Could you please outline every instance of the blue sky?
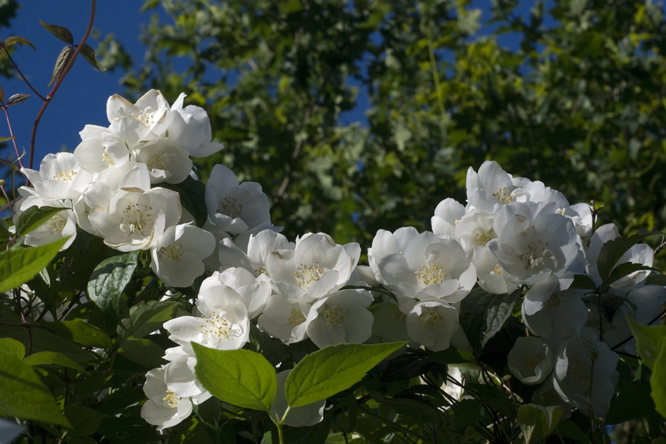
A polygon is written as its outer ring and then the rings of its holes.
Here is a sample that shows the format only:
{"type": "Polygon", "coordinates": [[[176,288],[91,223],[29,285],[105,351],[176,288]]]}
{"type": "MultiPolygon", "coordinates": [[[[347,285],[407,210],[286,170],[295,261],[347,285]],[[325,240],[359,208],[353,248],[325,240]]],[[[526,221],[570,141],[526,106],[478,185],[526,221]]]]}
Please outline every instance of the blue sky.
{"type": "MultiPolygon", "coordinates": [[[[44,155],[59,151],[64,147],[71,151],[75,149],[80,140],[78,133],[87,124],[108,126],[105,109],[106,101],[110,95],[123,92],[118,82],[124,73],[118,72],[100,72],[94,70],[80,57],[54,97],[40,123],[36,140],[36,154],[33,167],[37,170],[44,155]]],[[[23,72],[42,95],[46,95],[54,64],[63,44],[40,25],[39,20],[68,28],[72,31],[76,43],[83,36],[90,16],[90,2],[78,0],[25,0],[10,28],[0,30],[0,36],[3,40],[11,35],[17,35],[28,38],[36,47],[37,52],[26,46],[17,49],[13,56],[23,72]]],[[[142,23],[148,22],[153,12],[139,13],[142,0],[99,0],[97,6],[94,27],[102,37],[111,32],[120,41],[136,63],[142,60],[144,49],[139,39],[142,23]]],[[[29,150],[32,125],[42,104],[41,100],[34,95],[28,101],[10,108],[10,116],[19,147],[29,150]]],[[[365,92],[361,91],[358,102],[359,108],[340,117],[342,122],[365,121],[363,112],[369,105],[365,92]]],[[[6,98],[17,93],[31,93],[21,80],[9,80],[1,79],[6,98]]],[[[475,0],[470,7],[483,9],[482,20],[489,19],[489,0],[475,0]]],[[[510,47],[518,44],[514,36],[508,35],[500,38],[501,43],[510,47]]],[[[516,10],[520,14],[528,14],[533,1],[526,1],[516,10]]],[[[3,118],[0,127],[0,136],[8,136],[9,132],[3,118]]],[[[489,34],[493,28],[483,27],[478,34],[489,34]]],[[[87,42],[93,47],[97,47],[98,41],[91,37],[87,42]]],[[[7,158],[9,153],[2,153],[2,158],[7,158]]]]}

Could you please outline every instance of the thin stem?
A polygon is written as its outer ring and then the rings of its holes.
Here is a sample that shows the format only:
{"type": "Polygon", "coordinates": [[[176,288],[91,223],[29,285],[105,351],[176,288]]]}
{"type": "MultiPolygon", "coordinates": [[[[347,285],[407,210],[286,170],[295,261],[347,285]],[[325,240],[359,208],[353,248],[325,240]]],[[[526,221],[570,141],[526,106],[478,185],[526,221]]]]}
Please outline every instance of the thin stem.
{"type": "MultiPolygon", "coordinates": [[[[3,182],[1,186],[0,184],[0,188],[8,204],[7,204],[9,209],[12,216],[13,218],[14,214],[14,213],[12,205],[10,205],[10,200],[4,188],[4,181],[1,182],[3,182]]],[[[0,211],[4,211],[4,207],[3,209],[0,211]]]]}
{"type": "MultiPolygon", "coordinates": [[[[8,112],[8,108],[3,104],[3,109],[5,113],[8,127],[12,141],[19,164],[22,168],[24,168],[19,151],[11,122],[8,112]]],[[[13,164],[10,163],[9,166],[10,164],[13,168],[13,164]]]]}
{"type": "Polygon", "coordinates": [[[96,4],[96,0],[91,0],[91,14],[88,26],[83,37],[77,46],[75,51],[56,81],[52,89],[47,96],[36,118],[32,129],[30,151],[29,164],[29,168],[32,168],[34,157],[36,133],[41,118],[56,92],[62,83],[67,74],[73,66],[76,59],[91,32],[94,21],[96,4]]]}
{"type": "Polygon", "coordinates": [[[15,63],[10,54],[8,48],[4,47],[5,52],[10,62],[23,80],[33,92],[37,96],[44,101],[48,100],[40,94],[31,84],[28,80],[23,74],[16,63],[15,63]]]}

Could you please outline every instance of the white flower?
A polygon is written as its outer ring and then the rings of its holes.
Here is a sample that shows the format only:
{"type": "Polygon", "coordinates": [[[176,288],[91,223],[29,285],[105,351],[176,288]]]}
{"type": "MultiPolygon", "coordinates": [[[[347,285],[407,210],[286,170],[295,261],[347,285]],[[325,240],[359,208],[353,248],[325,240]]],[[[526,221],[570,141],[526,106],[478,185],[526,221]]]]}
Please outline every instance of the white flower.
{"type": "Polygon", "coordinates": [[[371,293],[365,290],[341,290],[330,294],[314,303],[307,316],[306,321],[308,336],[319,348],[342,343],[362,343],[369,339],[372,330],[373,316],[367,308],[374,301],[371,293]]]}
{"type": "Polygon", "coordinates": [[[484,247],[492,239],[497,237],[493,225],[493,215],[489,213],[472,212],[468,214],[459,221],[455,229],[455,237],[467,253],[478,247],[484,247]]]}
{"type": "Polygon", "coordinates": [[[307,325],[305,322],[311,306],[307,303],[296,301],[291,301],[284,297],[274,294],[269,299],[267,304],[257,321],[260,328],[265,332],[279,339],[288,344],[298,342],[304,340],[307,336],[307,325]]]}
{"type": "Polygon", "coordinates": [[[268,257],[266,261],[266,267],[268,275],[271,279],[276,292],[292,301],[312,302],[328,294],[338,290],[348,282],[358,262],[360,255],[360,247],[356,242],[345,245],[337,245],[330,236],[322,233],[309,234],[298,240],[293,250],[275,250],[268,257]]]}
{"type": "Polygon", "coordinates": [[[379,342],[395,342],[409,340],[405,322],[407,317],[400,309],[397,303],[392,299],[384,297],[380,303],[373,307],[372,313],[373,317],[372,332],[372,337],[379,342]]]}
{"type": "Polygon", "coordinates": [[[273,230],[267,229],[250,236],[247,247],[247,251],[242,250],[231,238],[224,239],[220,242],[219,249],[219,255],[220,269],[224,270],[231,267],[242,267],[253,273],[256,276],[266,276],[266,260],[273,251],[282,250],[294,250],[295,244],[288,241],[285,236],[273,230]]]}
{"type": "Polygon", "coordinates": [[[454,199],[448,198],[439,203],[436,208],[434,214],[431,220],[432,231],[437,235],[441,237],[454,237],[457,223],[462,219],[466,212],[465,207],[454,199]]]}
{"type": "MultiPolygon", "coordinates": [[[[285,425],[292,427],[303,427],[312,426],[318,424],[323,418],[326,401],[322,400],[304,406],[291,408],[284,422],[285,425]]],[[[284,388],[287,377],[292,370],[288,369],[277,373],[277,382],[278,386],[275,399],[271,407],[271,415],[275,418],[281,419],[286,411],[288,406],[284,388]]]]}
{"type": "Polygon", "coordinates": [[[61,152],[56,154],[50,154],[46,155],[40,164],[40,170],[37,171],[25,168],[21,169],[22,173],[29,179],[37,195],[43,198],[52,199],[76,199],[84,188],[93,180],[93,175],[83,170],[72,153],[61,152]]]}
{"type": "Polygon", "coordinates": [[[143,387],[144,392],[148,398],[141,408],[141,417],[149,423],[158,426],[159,430],[173,426],[188,418],[192,411],[192,402],[186,397],[177,397],[174,392],[169,390],[165,381],[166,365],[160,368],[154,369],[146,373],[146,382],[143,387]]]}
{"type": "Polygon", "coordinates": [[[231,234],[239,234],[249,232],[270,224],[270,215],[268,199],[258,183],[252,182],[245,182],[239,184],[237,177],[229,168],[218,164],[213,167],[209,180],[206,186],[205,200],[210,218],[219,228],[231,234]]]}
{"type": "Polygon", "coordinates": [[[419,234],[415,228],[411,227],[401,227],[393,233],[385,230],[379,230],[373,239],[372,247],[368,249],[368,260],[370,268],[374,272],[376,280],[385,285],[389,285],[382,276],[378,264],[384,257],[397,253],[402,254],[411,240],[419,234]]]}
{"type": "Polygon", "coordinates": [[[554,293],[540,303],[540,309],[533,312],[528,306],[532,303],[528,300],[523,300],[523,321],[533,334],[552,339],[563,339],[577,334],[584,326],[588,316],[588,310],[581,297],[585,292],[578,290],[569,289],[564,291],[554,293]]]}
{"type": "Polygon", "coordinates": [[[32,195],[20,200],[15,207],[15,211],[14,220],[16,221],[19,215],[31,207],[47,207],[64,208],[54,215],[48,220],[40,226],[27,234],[24,241],[25,245],[34,246],[44,245],[66,237],[70,237],[60,249],[60,251],[66,250],[74,241],[76,237],[76,218],[74,213],[71,209],[71,202],[67,200],[44,199],[36,195],[32,195]]]}
{"type": "Polygon", "coordinates": [[[189,398],[195,404],[200,404],[208,399],[212,396],[201,384],[196,377],[195,370],[195,366],[197,361],[195,356],[189,353],[182,347],[174,347],[166,350],[164,358],[171,362],[166,366],[165,379],[167,389],[173,393],[177,398],[189,398]]]}
{"type": "Polygon", "coordinates": [[[467,190],[468,203],[481,212],[494,213],[499,206],[507,204],[511,202],[523,202],[528,200],[529,194],[522,190],[521,187],[515,184],[511,176],[504,171],[497,162],[491,161],[486,161],[480,166],[478,174],[470,167],[468,170],[466,186],[467,190]]]}
{"type": "MultiPolygon", "coordinates": [[[[108,246],[123,251],[131,251],[141,249],[148,249],[157,244],[165,229],[177,223],[180,219],[182,210],[178,193],[173,191],[161,188],[151,188],[147,170],[145,165],[139,164],[136,168],[137,177],[135,186],[123,186],[112,195],[107,208],[93,208],[88,215],[89,220],[108,246]]],[[[135,172],[129,172],[129,177],[133,176],[135,172]]]]}
{"type": "Polygon", "coordinates": [[[523,384],[534,385],[543,382],[549,375],[554,367],[553,354],[550,348],[541,338],[534,337],[519,337],[508,355],[508,365],[511,373],[519,379],[523,384]]]}
{"type": "Polygon", "coordinates": [[[554,204],[536,204],[531,202],[523,203],[511,202],[499,208],[494,217],[494,230],[499,237],[488,242],[487,246],[496,257],[502,269],[514,276],[516,284],[531,285],[527,297],[531,304],[526,306],[528,316],[539,310],[545,300],[555,291],[560,291],[568,288],[573,280],[573,274],[584,272],[584,258],[580,240],[570,219],[554,212],[554,204]]]}
{"type": "Polygon", "coordinates": [[[195,342],[210,348],[221,350],[231,350],[240,349],[249,339],[249,320],[246,307],[238,293],[220,282],[218,276],[211,276],[202,282],[196,302],[194,316],[183,316],[168,321],[163,325],[171,334],[169,338],[184,347],[189,352],[190,342],[195,342]]]}
{"type": "Polygon", "coordinates": [[[478,246],[472,250],[472,262],[476,268],[479,286],[487,292],[495,294],[504,294],[514,292],[518,287],[514,282],[515,278],[507,272],[503,270],[497,259],[492,253],[487,246],[478,246]]]}
{"type": "Polygon", "coordinates": [[[111,124],[109,129],[117,134],[123,139],[131,143],[136,143],[143,140],[148,140],[163,135],[167,129],[166,125],[169,111],[169,105],[162,93],[156,90],[150,90],[145,94],[134,104],[119,95],[113,95],[108,99],[106,108],[108,120],[111,124]]]}
{"type": "Polygon", "coordinates": [[[137,163],[142,163],[146,165],[150,174],[150,178],[151,184],[158,184],[164,182],[172,184],[176,184],[180,183],[186,179],[192,170],[192,162],[187,151],[172,140],[168,139],[159,139],[147,142],[138,146],[134,151],[134,157],[137,163]]]}
{"type": "Polygon", "coordinates": [[[616,368],[619,358],[617,354],[610,350],[607,344],[597,340],[595,331],[585,327],[579,335],[573,336],[559,351],[556,358],[554,388],[568,404],[578,408],[584,414],[593,418],[604,417],[608,411],[618,378],[616,368]]]}
{"type": "Polygon", "coordinates": [[[464,250],[455,239],[441,238],[430,232],[424,232],[410,239],[403,252],[394,253],[383,257],[377,264],[382,278],[390,287],[403,296],[423,300],[443,299],[450,303],[459,302],[470,292],[476,281],[476,271],[474,266],[469,260],[464,250]]]}
{"type": "Polygon", "coordinates": [[[181,94],[171,108],[171,113],[169,114],[168,129],[169,138],[174,140],[181,146],[187,150],[190,156],[195,158],[206,157],[215,153],[223,149],[223,143],[211,142],[212,132],[208,116],[205,110],[201,107],[190,105],[183,108],[185,94],[181,94]]]}
{"type": "Polygon", "coordinates": [[[176,287],[186,287],[191,285],[197,277],[201,275],[206,271],[202,260],[212,254],[215,247],[215,240],[212,234],[195,226],[183,224],[168,227],[151,250],[151,267],[154,273],[166,284],[176,287]]]}
{"type": "Polygon", "coordinates": [[[108,168],[116,167],[128,161],[131,156],[125,141],[119,138],[116,133],[102,127],[90,125],[86,125],[83,131],[79,132],[83,141],[78,145],[73,154],[83,168],[88,171],[94,173],[98,173],[108,168]]]}
{"type": "Polygon", "coordinates": [[[261,274],[258,278],[251,272],[244,268],[238,267],[226,268],[222,273],[214,273],[222,283],[236,291],[241,297],[247,308],[249,318],[254,319],[262,313],[272,292],[272,288],[268,279],[261,278],[261,274]]]}
{"type": "Polygon", "coordinates": [[[429,301],[417,302],[407,314],[406,323],[407,331],[410,338],[429,349],[433,351],[441,351],[449,348],[451,339],[458,328],[459,324],[457,311],[454,307],[443,301],[435,300],[429,301]]]}

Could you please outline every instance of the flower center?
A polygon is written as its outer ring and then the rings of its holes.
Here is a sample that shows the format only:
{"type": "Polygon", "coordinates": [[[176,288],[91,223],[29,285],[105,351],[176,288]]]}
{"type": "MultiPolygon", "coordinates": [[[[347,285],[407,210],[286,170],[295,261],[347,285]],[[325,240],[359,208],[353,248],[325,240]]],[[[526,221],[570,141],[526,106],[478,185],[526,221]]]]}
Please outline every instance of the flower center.
{"type": "Polygon", "coordinates": [[[432,330],[436,330],[439,326],[442,318],[438,311],[432,310],[422,315],[422,323],[425,328],[432,330]]]}
{"type": "Polygon", "coordinates": [[[334,307],[329,307],[324,310],[323,315],[325,319],[327,327],[334,326],[340,326],[344,318],[344,311],[339,305],[334,307]]]}
{"type": "Polygon", "coordinates": [[[104,147],[103,149],[102,160],[103,162],[107,167],[116,165],[115,164],[115,163],[112,159],[108,153],[107,148],[108,147],[104,147]]]}
{"type": "Polygon", "coordinates": [[[147,128],[150,128],[154,123],[154,114],[152,108],[148,106],[142,113],[138,114],[130,114],[128,117],[137,121],[147,128]]]}
{"type": "Polygon", "coordinates": [[[318,281],[322,276],[324,274],[325,270],[319,266],[318,262],[313,265],[306,266],[302,263],[292,275],[296,281],[299,286],[304,290],[308,290],[312,286],[314,282],[318,281]]]}
{"type": "Polygon", "coordinates": [[[222,200],[219,205],[218,211],[234,219],[238,217],[242,214],[243,205],[237,202],[235,198],[229,196],[225,196],[222,200]]]}
{"type": "Polygon", "coordinates": [[[163,400],[168,402],[167,403],[170,408],[176,408],[178,404],[178,397],[172,391],[168,390],[166,391],[167,395],[163,398],[163,400]]]}
{"type": "Polygon", "coordinates": [[[228,340],[231,337],[229,321],[216,312],[214,310],[210,316],[201,315],[205,322],[202,326],[201,324],[202,334],[206,336],[214,336],[219,342],[228,340]]]}
{"type": "Polygon", "coordinates": [[[289,323],[292,327],[295,327],[303,323],[306,319],[302,311],[295,308],[292,308],[288,319],[289,323]]]}
{"type": "Polygon", "coordinates": [[[66,225],[66,220],[59,215],[55,215],[48,221],[47,225],[49,229],[50,234],[61,234],[66,225]]]}
{"type": "Polygon", "coordinates": [[[57,171],[54,175],[54,179],[58,182],[72,182],[76,176],[78,172],[71,170],[73,169],[67,169],[63,171],[57,171]]]}
{"type": "Polygon", "coordinates": [[[496,264],[496,265],[493,270],[490,274],[493,275],[501,275],[503,271],[503,270],[500,265],[501,264],[496,264]]]}
{"type": "Polygon", "coordinates": [[[446,274],[440,265],[431,264],[427,264],[423,266],[415,272],[419,285],[427,286],[439,284],[446,279],[446,274]]]}
{"type": "Polygon", "coordinates": [[[475,236],[476,246],[485,246],[493,237],[488,234],[484,233],[479,233],[475,236]]]}
{"type": "Polygon", "coordinates": [[[165,170],[167,169],[165,163],[165,155],[166,154],[163,153],[159,154],[155,154],[151,156],[147,164],[147,167],[152,170],[154,169],[161,170],[165,170]]]}
{"type": "Polygon", "coordinates": [[[155,217],[153,210],[151,206],[141,205],[137,203],[133,204],[127,205],[123,212],[122,218],[120,224],[120,229],[124,232],[128,232],[133,233],[138,232],[145,236],[144,231],[152,229],[155,217]]]}
{"type": "Polygon", "coordinates": [[[498,189],[498,191],[492,194],[497,200],[500,204],[508,204],[508,203],[513,201],[515,199],[514,198],[506,187],[501,187],[503,188],[498,189]]]}
{"type": "MultiPolygon", "coordinates": [[[[535,245],[529,245],[527,253],[525,253],[521,256],[527,267],[533,269],[554,268],[555,266],[554,259],[555,259],[554,255],[550,249],[544,247],[543,242],[539,240],[535,245]]],[[[548,243],[545,244],[547,247],[548,243]]]]}
{"type": "Polygon", "coordinates": [[[180,261],[183,255],[184,250],[182,244],[178,243],[174,243],[160,249],[160,254],[169,258],[174,261],[180,261]]]}

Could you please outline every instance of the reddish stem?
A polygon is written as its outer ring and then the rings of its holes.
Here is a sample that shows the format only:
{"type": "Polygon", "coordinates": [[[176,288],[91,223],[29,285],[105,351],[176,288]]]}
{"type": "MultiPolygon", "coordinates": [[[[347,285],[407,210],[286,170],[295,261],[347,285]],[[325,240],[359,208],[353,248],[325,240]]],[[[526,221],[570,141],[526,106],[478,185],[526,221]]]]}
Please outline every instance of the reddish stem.
{"type": "Polygon", "coordinates": [[[86,40],[91,32],[93,25],[95,14],[96,0],[91,0],[91,14],[88,26],[84,35],[80,43],[76,46],[76,50],[59,76],[53,88],[46,97],[46,99],[41,108],[35,120],[32,131],[31,140],[29,164],[29,168],[32,168],[34,157],[36,133],[41,118],[51,100],[62,83],[65,77],[72,67],[86,40]]]}

